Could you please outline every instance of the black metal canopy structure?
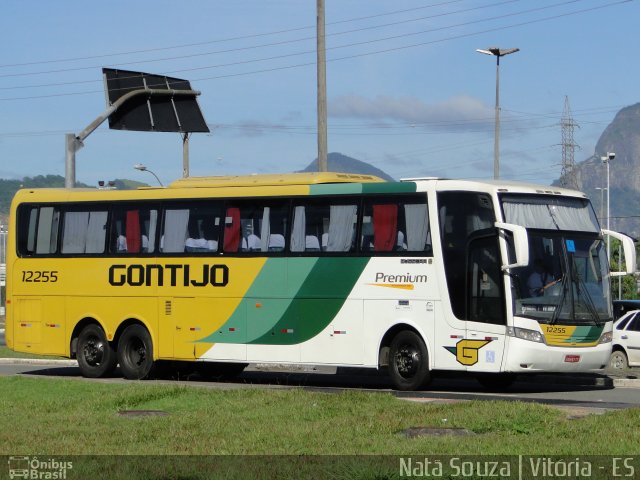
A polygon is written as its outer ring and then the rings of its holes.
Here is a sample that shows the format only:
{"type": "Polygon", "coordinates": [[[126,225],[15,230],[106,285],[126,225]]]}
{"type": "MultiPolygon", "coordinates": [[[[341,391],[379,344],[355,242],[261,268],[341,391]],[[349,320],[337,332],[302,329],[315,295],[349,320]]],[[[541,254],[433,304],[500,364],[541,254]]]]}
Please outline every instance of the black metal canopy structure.
{"type": "Polygon", "coordinates": [[[195,132],[210,132],[196,99],[199,92],[193,91],[189,81],[176,78],[153,74],[108,68],[103,68],[103,75],[109,108],[125,95],[132,94],[130,98],[108,116],[110,129],[141,131],[172,132],[190,133],[195,132]]]}

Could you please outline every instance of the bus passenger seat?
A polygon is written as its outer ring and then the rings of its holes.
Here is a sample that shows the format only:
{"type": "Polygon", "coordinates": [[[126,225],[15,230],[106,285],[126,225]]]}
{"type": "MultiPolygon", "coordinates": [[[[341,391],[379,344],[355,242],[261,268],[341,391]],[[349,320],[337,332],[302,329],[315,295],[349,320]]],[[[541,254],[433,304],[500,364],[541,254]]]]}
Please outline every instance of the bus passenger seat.
{"type": "Polygon", "coordinates": [[[271,234],[269,237],[268,250],[274,252],[280,252],[284,250],[285,244],[285,237],[281,234],[271,234]]]}
{"type": "Polygon", "coordinates": [[[313,235],[307,235],[305,239],[305,251],[314,252],[319,252],[320,250],[320,244],[318,239],[317,236],[313,235]]]}
{"type": "MultiPolygon", "coordinates": [[[[247,250],[253,252],[262,250],[261,249],[261,243],[260,239],[257,235],[253,234],[251,234],[247,237],[246,242],[246,246],[247,250]]],[[[244,247],[244,243],[243,241],[243,245],[244,247]]]]}

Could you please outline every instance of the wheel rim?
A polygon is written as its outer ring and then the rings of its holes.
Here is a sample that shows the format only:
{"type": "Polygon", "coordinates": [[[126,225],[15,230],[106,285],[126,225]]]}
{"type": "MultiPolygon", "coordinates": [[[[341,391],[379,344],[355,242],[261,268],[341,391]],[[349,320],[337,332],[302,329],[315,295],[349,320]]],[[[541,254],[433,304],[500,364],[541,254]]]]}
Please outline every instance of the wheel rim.
{"type": "Polygon", "coordinates": [[[421,359],[419,349],[414,345],[406,344],[399,347],[395,355],[395,364],[398,372],[403,378],[412,378],[416,373],[420,364],[421,359]]]}
{"type": "Polygon", "coordinates": [[[612,356],[610,364],[612,368],[621,370],[624,369],[624,365],[625,363],[623,358],[622,357],[619,353],[616,353],[612,356]]]}
{"type": "Polygon", "coordinates": [[[147,356],[147,350],[145,345],[143,341],[139,338],[135,338],[130,341],[127,350],[127,356],[131,364],[137,367],[142,366],[146,362],[147,356]]]}
{"type": "Polygon", "coordinates": [[[91,336],[86,342],[83,347],[83,355],[85,362],[91,366],[98,366],[102,364],[104,358],[105,352],[105,346],[104,341],[96,336],[91,336]]]}

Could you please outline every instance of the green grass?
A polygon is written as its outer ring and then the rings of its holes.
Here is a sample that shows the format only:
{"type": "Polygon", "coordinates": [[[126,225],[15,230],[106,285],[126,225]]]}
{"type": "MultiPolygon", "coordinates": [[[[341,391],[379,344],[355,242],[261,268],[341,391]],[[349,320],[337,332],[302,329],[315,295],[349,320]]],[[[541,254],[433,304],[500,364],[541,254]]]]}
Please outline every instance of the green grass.
{"type": "MultiPolygon", "coordinates": [[[[401,400],[388,393],[345,392],[337,394],[317,393],[296,389],[277,390],[245,388],[224,390],[187,386],[162,385],[142,382],[106,383],[45,378],[40,379],[12,376],[0,378],[0,455],[51,458],[74,462],[67,478],[180,479],[222,478],[226,479],[317,478],[346,479],[400,479],[399,456],[421,460],[442,455],[478,455],[483,461],[509,461],[513,467],[509,478],[517,478],[517,457],[505,457],[501,455],[560,455],[572,461],[576,455],[603,455],[634,456],[640,444],[640,409],[629,409],[569,420],[564,412],[549,406],[517,402],[476,401],[455,403],[417,403],[401,400]],[[473,435],[407,438],[400,432],[409,427],[465,428],[473,435]],[[117,413],[125,410],[163,410],[167,416],[123,417],[117,413]]],[[[446,471],[447,459],[443,459],[445,470],[441,478],[462,478],[446,471]]],[[[590,478],[606,478],[597,472],[590,478]]],[[[463,478],[484,478],[471,475],[463,478]]]]}
{"type": "Polygon", "coordinates": [[[569,420],[566,414],[552,407],[518,402],[473,401],[449,404],[417,403],[400,400],[389,394],[350,392],[335,394],[314,393],[296,389],[279,390],[245,389],[228,390],[136,383],[97,383],[78,380],[40,379],[0,377],[0,451],[1,455],[28,455],[35,451],[56,455],[99,454],[176,455],[277,454],[300,455],[362,454],[415,455],[433,454],[502,455],[522,454],[575,455],[635,454],[640,444],[640,409],[629,409],[569,420]],[[399,433],[404,429],[417,426],[466,428],[476,435],[406,438],[399,433]],[[129,418],[118,416],[119,410],[150,409],[168,412],[168,416],[129,418]]]}

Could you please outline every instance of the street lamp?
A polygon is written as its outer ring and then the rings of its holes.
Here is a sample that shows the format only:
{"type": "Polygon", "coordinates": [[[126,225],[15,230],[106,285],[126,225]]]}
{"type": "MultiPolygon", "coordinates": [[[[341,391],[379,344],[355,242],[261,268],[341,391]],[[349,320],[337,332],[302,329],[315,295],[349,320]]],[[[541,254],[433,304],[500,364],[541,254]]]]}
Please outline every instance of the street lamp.
{"type": "Polygon", "coordinates": [[[492,55],[496,57],[496,87],[495,120],[494,154],[494,179],[499,179],[499,126],[500,118],[499,95],[499,71],[500,57],[520,51],[519,48],[501,49],[497,47],[490,47],[486,49],[478,49],[475,51],[488,55],[492,55]]]}
{"type": "Polygon", "coordinates": [[[156,179],[160,185],[160,186],[164,186],[157,175],[151,170],[146,167],[145,165],[139,163],[134,165],[134,169],[141,171],[146,171],[152,174],[156,179]]]}

